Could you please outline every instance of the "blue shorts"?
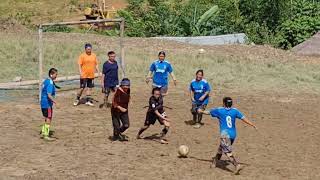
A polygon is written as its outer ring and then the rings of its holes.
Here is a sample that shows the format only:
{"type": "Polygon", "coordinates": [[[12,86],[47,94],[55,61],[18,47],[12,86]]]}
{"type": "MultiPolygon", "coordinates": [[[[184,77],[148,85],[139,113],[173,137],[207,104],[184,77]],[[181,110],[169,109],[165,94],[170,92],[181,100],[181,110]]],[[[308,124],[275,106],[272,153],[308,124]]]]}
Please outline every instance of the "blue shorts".
{"type": "Polygon", "coordinates": [[[154,84],[153,83],[152,88],[160,88],[161,90],[160,89],[161,94],[166,94],[168,91],[168,85],[163,86],[159,86],[154,84]]]}

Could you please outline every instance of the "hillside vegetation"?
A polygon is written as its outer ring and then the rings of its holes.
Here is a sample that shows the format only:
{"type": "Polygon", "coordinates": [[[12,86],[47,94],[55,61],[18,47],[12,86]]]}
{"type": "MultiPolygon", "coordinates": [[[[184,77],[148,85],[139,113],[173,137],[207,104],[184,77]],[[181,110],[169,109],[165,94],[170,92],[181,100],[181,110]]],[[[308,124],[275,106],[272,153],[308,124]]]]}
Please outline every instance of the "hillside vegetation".
{"type": "Polygon", "coordinates": [[[129,0],[129,5],[126,10],[120,11],[119,15],[126,18],[127,24],[127,36],[179,36],[218,35],[232,33],[245,32],[251,41],[260,44],[272,44],[277,47],[288,49],[302,42],[320,30],[320,0],[254,0],[187,0],[129,0]]]}

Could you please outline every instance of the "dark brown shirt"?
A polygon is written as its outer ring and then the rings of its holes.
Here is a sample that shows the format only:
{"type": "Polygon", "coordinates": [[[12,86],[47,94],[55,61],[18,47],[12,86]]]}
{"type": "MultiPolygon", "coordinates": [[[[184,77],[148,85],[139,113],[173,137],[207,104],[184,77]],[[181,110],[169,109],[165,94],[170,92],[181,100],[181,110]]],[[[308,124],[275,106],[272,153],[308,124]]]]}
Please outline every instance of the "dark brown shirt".
{"type": "Polygon", "coordinates": [[[117,107],[118,106],[120,106],[126,109],[128,109],[128,105],[130,100],[130,88],[127,93],[121,90],[123,89],[119,88],[118,88],[115,93],[114,96],[112,104],[112,108],[111,109],[112,111],[121,112],[117,107]]]}

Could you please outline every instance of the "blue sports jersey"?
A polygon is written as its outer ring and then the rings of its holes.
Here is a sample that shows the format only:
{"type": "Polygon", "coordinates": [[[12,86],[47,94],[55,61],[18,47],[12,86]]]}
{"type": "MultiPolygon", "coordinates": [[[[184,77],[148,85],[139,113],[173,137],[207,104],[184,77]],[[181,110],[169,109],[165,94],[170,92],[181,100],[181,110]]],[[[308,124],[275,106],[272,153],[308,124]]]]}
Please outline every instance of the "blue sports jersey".
{"type": "Polygon", "coordinates": [[[245,118],[244,117],[244,116],[238,109],[234,108],[227,108],[221,107],[219,108],[214,108],[210,110],[210,113],[212,117],[216,117],[219,119],[220,129],[220,133],[223,134],[227,134],[231,139],[235,139],[237,135],[236,128],[236,124],[235,122],[236,118],[241,119],[245,118]]]}
{"type": "Polygon", "coordinates": [[[203,79],[200,81],[198,81],[194,79],[190,84],[189,90],[194,92],[194,97],[195,101],[194,103],[198,105],[207,105],[209,101],[209,96],[208,96],[202,101],[201,101],[198,99],[206,93],[211,91],[211,88],[208,82],[204,79],[203,79]]]}
{"type": "Polygon", "coordinates": [[[53,106],[53,105],[52,101],[48,98],[48,94],[49,94],[54,97],[56,93],[55,92],[55,87],[53,83],[52,79],[48,78],[46,79],[45,79],[42,85],[41,100],[40,105],[41,103],[41,108],[49,108],[53,106]]]}
{"type": "Polygon", "coordinates": [[[171,65],[168,61],[164,60],[164,61],[157,60],[153,62],[150,67],[150,71],[153,72],[153,85],[159,87],[163,87],[168,85],[168,74],[172,72],[173,70],[172,66],[171,65]]]}

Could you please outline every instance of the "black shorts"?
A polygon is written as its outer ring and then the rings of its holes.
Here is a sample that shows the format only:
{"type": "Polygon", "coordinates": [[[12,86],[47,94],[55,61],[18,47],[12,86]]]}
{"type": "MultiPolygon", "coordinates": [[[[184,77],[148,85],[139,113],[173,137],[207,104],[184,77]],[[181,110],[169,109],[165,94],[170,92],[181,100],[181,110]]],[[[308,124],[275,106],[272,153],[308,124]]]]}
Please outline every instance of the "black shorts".
{"type": "Polygon", "coordinates": [[[41,109],[43,116],[44,117],[50,119],[52,119],[53,109],[51,108],[41,108],[41,109]]]}
{"type": "Polygon", "coordinates": [[[88,87],[89,88],[93,88],[94,86],[94,79],[92,78],[81,78],[80,81],[80,88],[84,88],[88,87]]]}
{"type": "MultiPolygon", "coordinates": [[[[145,126],[154,125],[157,120],[160,124],[160,125],[164,125],[163,121],[153,112],[148,112],[146,116],[146,119],[144,124],[145,126]]],[[[164,113],[163,111],[162,115],[164,113]]]]}
{"type": "Polygon", "coordinates": [[[109,96],[111,91],[112,92],[114,93],[116,91],[117,87],[103,87],[105,88],[104,92],[106,96],[109,96]]]}
{"type": "Polygon", "coordinates": [[[200,105],[194,104],[192,104],[191,112],[192,114],[197,113],[199,113],[197,111],[199,110],[197,109],[205,110],[207,105],[205,104],[200,105]]]}

